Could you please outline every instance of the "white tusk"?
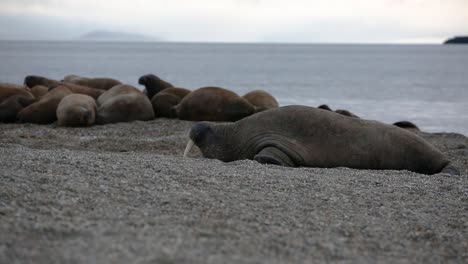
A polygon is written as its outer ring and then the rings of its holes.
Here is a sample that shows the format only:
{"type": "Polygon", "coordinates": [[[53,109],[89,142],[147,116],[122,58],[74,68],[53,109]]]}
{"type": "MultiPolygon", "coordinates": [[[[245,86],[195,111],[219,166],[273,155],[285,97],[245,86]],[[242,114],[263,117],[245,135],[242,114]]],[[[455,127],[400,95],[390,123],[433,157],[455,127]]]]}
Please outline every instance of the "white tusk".
{"type": "Polygon", "coordinates": [[[190,139],[189,140],[185,149],[183,156],[186,157],[188,153],[189,153],[192,148],[194,144],[194,141],[190,139]]]}

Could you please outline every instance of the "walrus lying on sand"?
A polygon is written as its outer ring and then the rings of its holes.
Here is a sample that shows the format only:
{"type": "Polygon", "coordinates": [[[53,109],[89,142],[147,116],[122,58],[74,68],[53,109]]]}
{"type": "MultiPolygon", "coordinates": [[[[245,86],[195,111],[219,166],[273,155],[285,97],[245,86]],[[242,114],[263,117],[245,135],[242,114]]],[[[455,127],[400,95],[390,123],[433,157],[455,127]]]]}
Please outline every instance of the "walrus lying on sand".
{"type": "Polygon", "coordinates": [[[29,90],[29,89],[23,86],[14,84],[6,83],[0,83],[0,102],[5,99],[11,96],[20,94],[26,97],[30,98],[34,98],[34,96],[29,90]]]}
{"type": "Polygon", "coordinates": [[[244,159],[251,159],[264,163],[295,167],[299,166],[312,167],[346,167],[360,169],[382,169],[407,170],[427,174],[446,172],[452,174],[459,174],[458,170],[451,165],[447,157],[420,137],[395,126],[373,121],[347,117],[330,111],[304,106],[286,106],[261,112],[233,123],[222,123],[200,122],[194,125],[189,134],[190,140],[184,153],[185,157],[193,144],[197,145],[205,157],[218,159],[226,162],[244,159]]]}
{"type": "Polygon", "coordinates": [[[191,91],[183,88],[170,87],[163,90],[154,95],[151,101],[155,114],[155,117],[178,118],[175,108],[181,101],[184,97],[188,95],[191,91]]]}
{"type": "Polygon", "coordinates": [[[56,111],[59,104],[62,99],[66,96],[73,93],[65,86],[59,86],[49,91],[47,94],[46,94],[40,98],[40,100],[28,106],[21,110],[18,114],[18,118],[19,122],[25,123],[29,123],[44,124],[52,123],[57,120],[56,111]]]}
{"type": "Polygon", "coordinates": [[[117,85],[121,84],[121,82],[117,80],[111,78],[99,77],[95,78],[91,78],[74,75],[67,75],[66,77],[65,75],[63,82],[66,83],[71,83],[79,85],[93,88],[103,90],[108,90],[113,87],[117,85]]]}
{"type": "Polygon", "coordinates": [[[104,124],[122,122],[129,122],[137,120],[144,121],[155,119],[154,111],[150,101],[143,93],[133,86],[127,85],[118,85],[103,93],[98,99],[98,112],[96,120],[96,124],[104,124]]]}
{"type": "Polygon", "coordinates": [[[202,121],[236,121],[248,116],[254,114],[255,110],[254,106],[245,99],[239,96],[235,93],[226,89],[218,87],[204,87],[195,90],[186,96],[182,100],[175,108],[177,115],[181,120],[202,121]]]}
{"type": "Polygon", "coordinates": [[[40,85],[47,87],[50,89],[54,89],[56,87],[60,86],[64,86],[68,88],[72,93],[76,93],[88,95],[96,99],[103,93],[105,92],[105,90],[97,89],[91,87],[70,83],[61,82],[43,77],[30,75],[26,76],[24,81],[25,85],[31,88],[40,85]]]}
{"type": "Polygon", "coordinates": [[[57,122],[58,126],[75,127],[82,127],[91,126],[95,121],[96,114],[97,108],[95,99],[87,95],[81,94],[71,94],[64,97],[60,102],[57,108],[56,112],[57,118],[57,122]]]}
{"type": "Polygon", "coordinates": [[[259,112],[264,111],[270,109],[279,107],[279,105],[276,99],[269,93],[263,90],[254,90],[252,91],[247,93],[243,96],[242,97],[252,104],[255,108],[255,112],[259,112]]]}
{"type": "Polygon", "coordinates": [[[49,88],[45,86],[39,85],[37,85],[33,87],[28,90],[36,97],[34,98],[38,98],[38,99],[45,95],[49,90],[49,88]]]}
{"type": "Polygon", "coordinates": [[[17,118],[17,114],[24,108],[35,102],[37,99],[26,96],[22,94],[17,94],[12,96],[11,96],[0,102],[0,123],[10,123],[15,122],[17,118]]]}

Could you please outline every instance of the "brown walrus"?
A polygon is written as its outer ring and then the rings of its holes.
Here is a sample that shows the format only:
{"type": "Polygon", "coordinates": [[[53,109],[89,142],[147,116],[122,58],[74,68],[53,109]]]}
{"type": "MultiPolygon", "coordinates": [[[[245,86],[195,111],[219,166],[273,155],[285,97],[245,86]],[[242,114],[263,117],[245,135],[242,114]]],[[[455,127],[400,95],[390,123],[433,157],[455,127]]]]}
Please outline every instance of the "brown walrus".
{"type": "Polygon", "coordinates": [[[243,98],[250,102],[255,108],[255,112],[258,112],[270,109],[279,107],[279,105],[277,101],[272,95],[267,92],[263,90],[254,90],[244,95],[243,98]]]}
{"type": "Polygon", "coordinates": [[[0,106],[0,122],[3,123],[8,123],[15,122],[17,117],[18,112],[19,112],[25,107],[35,102],[37,99],[21,94],[15,94],[1,101],[0,106]]]}
{"type": "Polygon", "coordinates": [[[156,117],[177,118],[177,114],[174,107],[179,104],[184,97],[188,95],[192,91],[182,88],[171,87],[163,90],[154,95],[151,101],[155,114],[155,118],[156,117]]]}
{"type": "Polygon", "coordinates": [[[63,82],[67,83],[71,83],[83,86],[85,86],[97,89],[104,90],[108,90],[113,87],[117,85],[121,84],[121,82],[117,80],[110,78],[101,77],[93,78],[83,77],[75,75],[67,75],[66,77],[65,75],[63,82]]]}
{"type": "Polygon", "coordinates": [[[47,94],[46,94],[38,101],[28,106],[21,110],[18,114],[18,120],[23,123],[28,123],[45,124],[52,123],[57,120],[56,111],[58,105],[63,98],[68,95],[73,93],[65,86],[59,86],[49,91],[47,94]]]}
{"type": "Polygon", "coordinates": [[[155,116],[153,108],[147,96],[133,86],[127,85],[117,85],[107,91],[100,96],[97,101],[98,103],[98,108],[96,122],[98,124],[104,124],[122,122],[128,122],[138,120],[145,121],[153,119],[155,116]]]}
{"type": "Polygon", "coordinates": [[[374,121],[346,117],[336,113],[312,107],[302,106],[286,106],[261,112],[234,123],[223,123],[201,122],[194,125],[189,133],[190,141],[183,156],[186,156],[193,143],[199,147],[204,157],[218,159],[226,162],[244,159],[251,159],[264,163],[295,167],[299,166],[328,168],[335,167],[346,167],[360,169],[376,169],[407,170],[427,174],[432,174],[443,172],[454,174],[460,173],[452,166],[446,156],[423,139],[415,134],[393,126],[374,121]]]}
{"type": "Polygon", "coordinates": [[[204,87],[196,90],[187,95],[175,108],[178,117],[183,120],[200,121],[236,121],[253,114],[255,110],[254,106],[245,99],[233,92],[219,87],[204,87]]]}
{"type": "Polygon", "coordinates": [[[0,83],[0,102],[5,99],[11,96],[20,94],[26,97],[30,98],[34,98],[34,96],[26,87],[19,85],[7,83],[0,83]]]}
{"type": "Polygon", "coordinates": [[[60,102],[58,106],[56,111],[57,119],[57,124],[60,126],[74,127],[91,126],[95,121],[96,114],[97,108],[95,99],[87,95],[81,94],[71,94],[64,97],[60,102]]]}
{"type": "Polygon", "coordinates": [[[138,81],[138,83],[145,86],[145,88],[144,92],[148,97],[151,100],[154,96],[155,95],[161,91],[168,88],[173,87],[173,85],[172,84],[161,79],[155,75],[153,74],[148,74],[141,76],[138,81]]]}
{"type": "MultiPolygon", "coordinates": [[[[71,83],[62,83],[64,84],[59,84],[66,87],[73,93],[82,94],[90,96],[96,99],[105,92],[105,90],[97,89],[80,85],[75,84],[71,83]]],[[[49,89],[53,89],[55,88],[51,88],[49,89]]]]}
{"type": "Polygon", "coordinates": [[[29,87],[33,87],[39,85],[45,86],[49,88],[49,89],[53,89],[58,86],[63,86],[67,87],[70,91],[74,93],[85,94],[97,99],[101,94],[105,92],[104,90],[97,89],[90,87],[85,86],[72,83],[66,83],[54,80],[39,76],[34,76],[30,75],[25,77],[24,83],[29,87]]]}
{"type": "Polygon", "coordinates": [[[40,98],[46,94],[49,90],[49,88],[45,86],[41,85],[37,85],[33,87],[28,90],[33,94],[35,98],[40,98]]]}

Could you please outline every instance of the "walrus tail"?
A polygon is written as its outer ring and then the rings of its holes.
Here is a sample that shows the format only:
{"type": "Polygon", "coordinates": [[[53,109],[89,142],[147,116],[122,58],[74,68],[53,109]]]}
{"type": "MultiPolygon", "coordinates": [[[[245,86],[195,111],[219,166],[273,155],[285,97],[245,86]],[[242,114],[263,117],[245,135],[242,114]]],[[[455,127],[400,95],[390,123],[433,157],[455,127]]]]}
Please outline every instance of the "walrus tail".
{"type": "Polygon", "coordinates": [[[442,173],[448,174],[454,176],[459,175],[461,174],[459,169],[456,167],[450,162],[439,172],[442,173]]]}

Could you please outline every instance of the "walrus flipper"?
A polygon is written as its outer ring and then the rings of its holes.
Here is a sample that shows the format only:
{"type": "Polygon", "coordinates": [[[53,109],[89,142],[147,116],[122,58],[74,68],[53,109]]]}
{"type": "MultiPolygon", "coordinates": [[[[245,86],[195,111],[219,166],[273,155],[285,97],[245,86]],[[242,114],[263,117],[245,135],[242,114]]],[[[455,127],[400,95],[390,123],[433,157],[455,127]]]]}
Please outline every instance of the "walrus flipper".
{"type": "Polygon", "coordinates": [[[290,167],[295,167],[295,165],[288,155],[282,151],[274,147],[267,147],[263,149],[258,153],[258,154],[254,156],[254,160],[260,163],[265,164],[271,164],[290,167]]]}
{"type": "Polygon", "coordinates": [[[441,171],[440,173],[444,173],[452,175],[459,175],[461,174],[458,168],[453,165],[452,163],[448,163],[441,171]]]}

